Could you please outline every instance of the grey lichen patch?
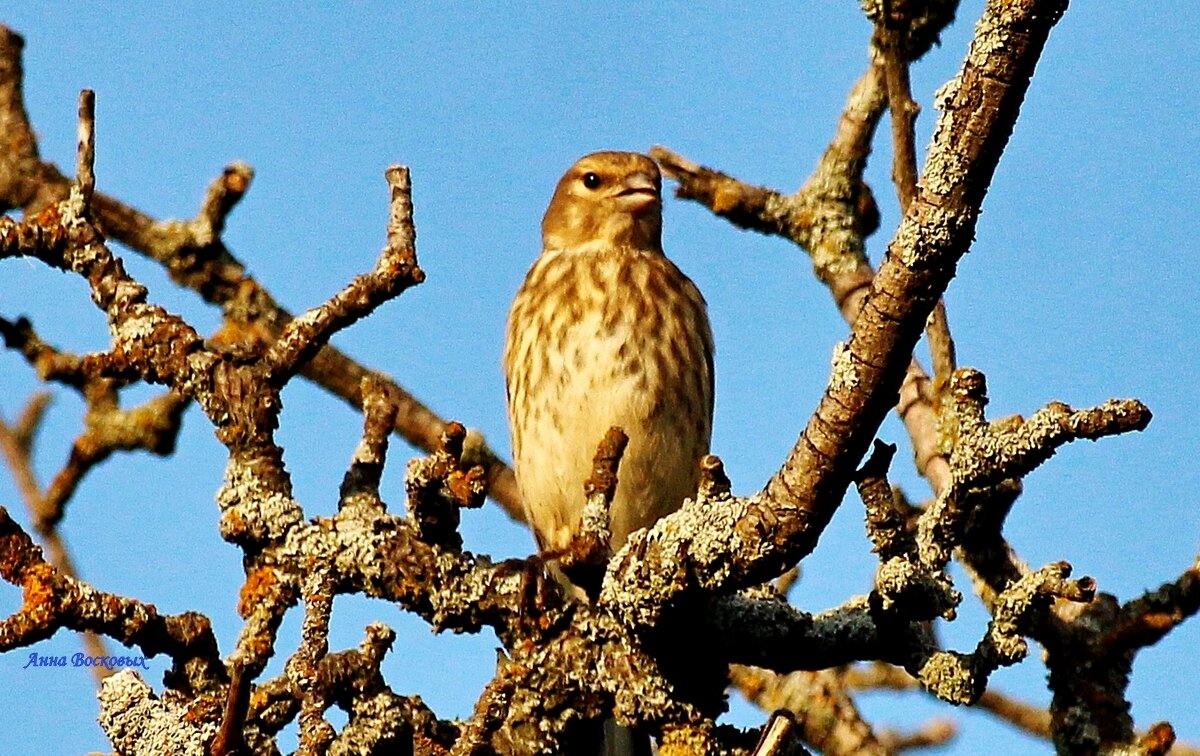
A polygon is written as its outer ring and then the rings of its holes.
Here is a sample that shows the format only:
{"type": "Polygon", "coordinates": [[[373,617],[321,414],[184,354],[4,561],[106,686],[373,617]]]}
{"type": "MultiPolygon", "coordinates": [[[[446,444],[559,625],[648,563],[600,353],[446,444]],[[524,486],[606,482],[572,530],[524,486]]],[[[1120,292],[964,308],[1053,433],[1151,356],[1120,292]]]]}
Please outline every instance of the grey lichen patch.
{"type": "Polygon", "coordinates": [[[103,681],[98,696],[100,707],[98,722],[118,752],[130,756],[158,756],[169,753],[181,756],[203,756],[207,753],[206,746],[216,736],[217,726],[192,715],[186,701],[176,702],[168,698],[159,699],[137,673],[131,670],[123,670],[103,681]]]}
{"type": "Polygon", "coordinates": [[[773,192],[766,197],[762,214],[764,220],[773,223],[782,228],[790,226],[788,222],[796,210],[796,203],[793,198],[773,192]]]}
{"type": "Polygon", "coordinates": [[[975,35],[969,47],[966,58],[966,64],[978,68],[991,68],[993,56],[1005,54],[1009,50],[1012,36],[1010,31],[1011,19],[1006,18],[1001,14],[984,13],[975,27],[975,35]]]}
{"type": "Polygon", "coordinates": [[[813,175],[799,192],[783,199],[788,206],[788,236],[808,252],[812,260],[814,272],[821,281],[830,282],[855,273],[867,263],[861,234],[856,229],[857,218],[853,206],[857,190],[849,177],[858,174],[851,162],[840,158],[837,154],[826,153],[813,175]]]}
{"type": "MultiPolygon", "coordinates": [[[[961,74],[957,74],[936,89],[933,96],[935,108],[944,113],[951,109],[953,103],[962,84],[961,74]]],[[[943,125],[940,118],[938,124],[939,127],[943,125]]]]}
{"type": "Polygon", "coordinates": [[[1052,402],[1025,421],[1018,416],[987,424],[983,414],[986,398],[982,374],[969,368],[955,372],[952,382],[958,437],[951,459],[955,488],[961,492],[972,486],[990,485],[1008,477],[1022,477],[1050,458],[1061,445],[1079,438],[1093,439],[1144,428],[1152,418],[1149,409],[1135,400],[1111,400],[1091,409],[1075,410],[1061,402],[1052,402]]]}
{"type": "Polygon", "coordinates": [[[306,311],[289,322],[281,337],[281,342],[285,342],[288,349],[292,348],[302,341],[310,339],[310,330],[316,326],[323,314],[324,307],[316,307],[306,311]]]}
{"type": "MultiPolygon", "coordinates": [[[[303,572],[297,571],[296,579],[309,579],[320,573],[343,575],[351,571],[341,571],[331,572],[332,566],[344,558],[345,547],[349,546],[348,539],[339,538],[340,530],[326,527],[328,521],[319,520],[314,523],[306,522],[298,524],[288,530],[282,546],[274,551],[272,557],[282,565],[306,565],[303,572]]],[[[362,555],[377,559],[377,553],[362,555]]]]}
{"type": "Polygon", "coordinates": [[[835,232],[813,235],[819,239],[810,250],[815,274],[823,281],[832,281],[854,274],[863,262],[863,257],[860,253],[860,246],[853,241],[858,235],[843,229],[839,229],[835,232]]]}
{"type": "MultiPolygon", "coordinates": [[[[953,149],[942,149],[930,154],[922,178],[922,187],[935,194],[943,196],[949,195],[955,188],[961,185],[971,164],[968,157],[953,149]]],[[[950,131],[953,127],[951,116],[948,112],[942,116],[947,123],[939,123],[939,127],[950,131]]]]}
{"type": "Polygon", "coordinates": [[[396,695],[381,690],[372,695],[364,694],[355,696],[352,700],[351,720],[342,730],[329,752],[331,756],[370,753],[378,750],[379,740],[379,733],[403,732],[410,724],[405,717],[405,708],[397,705],[396,695]]]}
{"type": "Polygon", "coordinates": [[[938,652],[929,656],[921,666],[916,676],[928,689],[944,701],[957,705],[967,705],[975,702],[979,693],[979,683],[972,667],[972,657],[954,652],[938,652]]]}
{"type": "MultiPolygon", "coordinates": [[[[906,220],[898,230],[893,246],[899,253],[899,258],[905,267],[916,270],[929,269],[936,259],[944,257],[946,251],[954,248],[958,229],[957,224],[962,223],[961,218],[955,217],[939,208],[923,208],[923,212],[914,220],[906,220]]],[[[950,190],[961,176],[952,179],[947,177],[946,191],[950,190]]]]}
{"type": "Polygon", "coordinates": [[[955,532],[955,514],[950,505],[950,489],[940,494],[927,508],[918,523],[917,541],[918,557],[921,563],[929,568],[940,569],[946,565],[951,557],[955,543],[948,537],[955,532]]]}
{"type": "Polygon", "coordinates": [[[152,336],[156,327],[162,323],[162,313],[152,306],[146,305],[136,305],[129,308],[131,314],[113,325],[111,329],[114,339],[125,342],[137,342],[145,340],[152,336]]]}
{"type": "Polygon", "coordinates": [[[892,609],[895,604],[897,596],[901,596],[921,575],[921,571],[911,561],[901,558],[894,558],[886,561],[879,566],[876,573],[875,582],[876,588],[882,599],[882,607],[885,611],[892,609]]]}
{"type": "Polygon", "coordinates": [[[739,554],[738,545],[737,524],[749,511],[749,501],[725,493],[686,502],[685,506],[690,518],[688,523],[690,532],[684,533],[684,528],[670,528],[672,532],[687,539],[690,547],[687,551],[689,558],[704,567],[699,578],[702,587],[711,589],[725,584],[731,567],[730,554],[739,554]]]}
{"type": "Polygon", "coordinates": [[[993,618],[984,637],[973,654],[968,655],[952,652],[934,652],[921,662],[917,676],[936,696],[952,703],[973,703],[986,685],[988,675],[997,667],[1015,664],[1028,655],[1028,645],[1023,635],[1028,629],[1025,625],[1034,610],[1059,596],[1077,601],[1087,601],[1091,595],[1092,588],[1066,582],[1070,569],[1065,563],[1055,563],[1028,574],[1004,590],[994,603],[993,618]]]}
{"type": "Polygon", "coordinates": [[[437,588],[429,591],[428,600],[432,608],[428,620],[433,631],[438,633],[451,627],[456,633],[477,631],[481,625],[467,619],[475,614],[474,609],[481,599],[490,592],[511,596],[518,594],[520,577],[515,575],[508,576],[505,585],[493,580],[484,570],[475,570],[476,562],[471,555],[446,552],[438,552],[434,561],[437,588]]]}
{"type": "Polygon", "coordinates": [[[957,127],[955,103],[962,85],[962,77],[955,77],[940,88],[935,96],[936,106],[940,113],[934,129],[933,144],[941,147],[931,151],[921,176],[922,189],[944,197],[961,183],[971,162],[958,148],[953,135],[957,127]]]}
{"type": "Polygon", "coordinates": [[[226,469],[225,481],[217,494],[217,502],[221,510],[221,533],[223,538],[232,542],[258,542],[280,539],[293,527],[303,519],[303,512],[294,499],[266,483],[259,477],[251,466],[232,459],[226,469]]]}
{"type": "MultiPolygon", "coordinates": [[[[111,259],[111,253],[103,244],[95,243],[90,243],[74,249],[74,254],[69,257],[69,263],[73,271],[86,276],[88,270],[111,259]]],[[[78,232],[80,226],[78,225],[71,230],[78,232]]],[[[81,225],[86,222],[76,221],[81,225]]]]}
{"type": "MultiPolygon", "coordinates": [[[[614,559],[614,563],[622,565],[620,579],[605,578],[601,591],[600,603],[609,606],[622,621],[630,626],[647,627],[656,624],[665,602],[686,588],[686,574],[680,571],[653,569],[655,565],[673,543],[669,540],[665,542],[648,535],[644,538],[632,538],[625,548],[634,543],[653,551],[655,560],[647,561],[642,553],[632,552],[620,554],[614,559]]],[[[667,554],[669,562],[679,564],[678,554],[667,554]]]]}
{"type": "Polygon", "coordinates": [[[921,230],[917,221],[906,217],[898,228],[893,241],[889,249],[899,251],[899,261],[906,267],[913,268],[922,253],[918,249],[921,241],[921,230]]]}
{"type": "Polygon", "coordinates": [[[380,446],[369,439],[361,439],[355,448],[352,459],[353,463],[370,464],[378,465],[383,463],[383,456],[380,452],[380,446]]]}
{"type": "Polygon", "coordinates": [[[589,496],[586,500],[581,514],[576,538],[591,540],[593,543],[606,544],[611,541],[610,516],[610,504],[603,494],[598,493],[589,496]]]}
{"type": "Polygon", "coordinates": [[[637,674],[634,670],[630,670],[627,658],[611,653],[602,652],[597,667],[600,681],[620,681],[624,684],[611,686],[614,699],[614,707],[618,715],[632,723],[645,720],[647,714],[658,713],[678,708],[672,690],[660,676],[637,674]]]}
{"type": "Polygon", "coordinates": [[[1019,662],[1028,655],[1028,644],[1021,634],[1015,617],[1006,622],[997,618],[990,624],[988,638],[992,652],[996,655],[998,664],[1008,666],[1019,662]]]}
{"type": "Polygon", "coordinates": [[[1071,570],[1068,564],[1060,562],[1048,565],[1026,575],[1003,591],[994,603],[992,624],[989,628],[989,639],[1001,665],[1011,665],[1023,659],[1028,654],[1028,646],[1022,635],[1027,617],[1038,603],[1046,604],[1055,596],[1063,594],[1068,586],[1063,585],[1071,570]]]}
{"type": "Polygon", "coordinates": [[[839,341],[834,348],[831,363],[831,376],[829,382],[829,390],[837,393],[853,391],[860,383],[858,367],[848,343],[839,341]]]}
{"type": "MultiPolygon", "coordinates": [[[[219,358],[210,352],[203,350],[196,350],[189,353],[185,360],[186,369],[174,387],[176,391],[188,396],[193,396],[207,405],[211,405],[210,398],[210,384],[211,376],[219,358]]],[[[214,424],[220,426],[222,418],[212,418],[214,424]]]]}
{"type": "Polygon", "coordinates": [[[952,581],[941,568],[931,571],[907,558],[896,557],[885,561],[878,569],[876,576],[876,590],[881,599],[881,608],[886,611],[903,611],[911,616],[928,619],[938,616],[952,621],[956,616],[956,610],[962,599],[962,594],[955,589],[952,581]]]}
{"type": "MultiPolygon", "coordinates": [[[[381,544],[388,529],[377,526],[377,521],[352,516],[348,517],[338,516],[336,520],[336,527],[330,529],[330,533],[333,549],[333,562],[339,574],[358,574],[364,582],[364,589],[370,592],[378,592],[384,584],[386,567],[379,558],[381,544]]],[[[400,519],[387,515],[387,519],[398,525],[400,519]]]]}
{"type": "Polygon", "coordinates": [[[729,555],[740,553],[735,527],[748,510],[747,500],[723,493],[694,501],[688,499],[680,510],[660,520],[652,528],[634,534],[612,561],[601,591],[600,603],[607,606],[629,626],[646,627],[655,625],[665,605],[695,582],[705,589],[721,585],[728,579],[732,565],[729,555]]]}
{"type": "MultiPolygon", "coordinates": [[[[123,312],[132,310],[147,297],[148,291],[145,286],[132,279],[122,278],[116,281],[113,293],[113,306],[123,312]]],[[[141,305],[149,309],[158,310],[158,308],[151,308],[146,305],[141,305]]]]}

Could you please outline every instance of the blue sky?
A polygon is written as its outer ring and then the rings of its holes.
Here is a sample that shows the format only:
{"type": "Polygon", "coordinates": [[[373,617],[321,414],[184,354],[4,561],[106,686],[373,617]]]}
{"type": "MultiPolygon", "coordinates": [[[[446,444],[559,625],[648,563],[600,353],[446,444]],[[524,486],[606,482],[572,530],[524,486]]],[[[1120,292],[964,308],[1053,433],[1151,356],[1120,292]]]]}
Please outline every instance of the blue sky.
{"type": "MultiPolygon", "coordinates": [[[[804,181],[832,133],[845,96],[866,65],[869,27],[854,3],[821,0],[803,4],[763,3],[735,13],[720,5],[638,4],[619,10],[565,3],[519,7],[465,3],[453,11],[424,4],[308,7],[127,3],[118,17],[103,3],[9,7],[1,20],[26,37],[26,100],[46,159],[73,166],[76,96],[83,86],[97,90],[99,188],[158,217],[190,217],[225,163],[245,159],[257,169],[254,186],[228,223],[226,242],[254,275],[294,312],[317,304],[372,264],[383,242],[388,198],[381,172],[392,161],[412,166],[419,256],[429,280],[334,340],[349,353],[392,375],[440,413],[482,430],[496,449],[508,453],[499,357],[507,305],[539,247],[539,220],[558,176],[581,154],[601,148],[644,150],[656,142],[751,182],[791,191],[804,181]]],[[[1174,0],[1149,14],[1133,3],[1075,3],[1053,33],[979,221],[977,238],[946,298],[960,362],[987,372],[993,417],[1032,412],[1054,398],[1082,407],[1113,396],[1142,398],[1156,414],[1146,433],[1068,447],[1030,477],[1006,531],[1024,559],[1037,565],[1064,558],[1124,600],[1173,577],[1193,561],[1200,529],[1196,358],[1200,304],[1192,273],[1200,224],[1194,185],[1200,178],[1197,25],[1190,3],[1174,0]]],[[[820,397],[834,344],[848,332],[802,254],[786,242],[741,232],[692,203],[666,201],[666,250],[706,293],[718,343],[715,443],[739,492],[752,493],[776,470],[820,397]]],[[[173,460],[118,456],[92,473],[71,503],[63,529],[83,576],[99,588],[148,600],[165,613],[196,609],[212,618],[224,653],[236,639],[240,553],[217,536],[214,494],[222,476],[223,452],[199,411],[191,410],[173,460]]],[[[396,691],[421,694],[441,716],[465,716],[494,664],[494,637],[439,637],[389,604],[339,596],[330,646],[356,646],[367,622],[381,619],[400,633],[385,672],[396,691]]],[[[26,653],[0,658],[0,753],[70,753],[104,749],[90,675],[78,669],[21,670],[26,653]]],[[[360,416],[312,386],[298,381],[286,389],[280,433],[300,501],[310,516],[334,510],[339,479],[360,433],[360,416]]],[[[0,270],[0,316],[28,315],[48,340],[77,353],[106,347],[106,329],[81,280],[11,259],[0,270]]],[[[1200,743],[1199,631],[1193,621],[1138,658],[1130,695],[1139,726],[1169,718],[1182,738],[1200,743]]],[[[814,612],[868,590],[874,565],[857,500],[849,497],[805,567],[794,600],[814,612]]],[[[934,714],[956,718],[962,737],[947,753],[1048,753],[1051,749],[979,714],[908,696],[864,696],[863,707],[880,726],[912,727],[934,714]]],[[[933,124],[932,92],[956,71],[983,2],[963,2],[958,22],[913,73],[921,155],[933,124]]],[[[490,507],[463,517],[467,548],[506,558],[532,551],[529,534],[490,507]]],[[[37,455],[43,481],[58,469],[80,424],[81,404],[58,390],[37,455]]],[[[151,297],[209,332],[218,317],[192,293],[175,290],[156,266],[126,253],[127,267],[150,286],[151,297]]],[[[869,250],[877,262],[898,219],[883,140],[868,172],[885,219],[869,250]]],[[[19,357],[0,352],[0,410],[11,419],[38,383],[19,357]]],[[[1026,663],[993,676],[995,686],[1035,702],[1049,700],[1037,652],[1026,663]]],[[[942,629],[947,643],[967,651],[983,631],[987,619],[969,595],[958,621],[942,629]]],[[[405,445],[396,443],[383,489],[391,506],[402,507],[405,445]]],[[[897,456],[896,479],[918,500],[929,490],[903,463],[897,456]]],[[[0,473],[0,503],[28,522],[8,475],[0,473]]],[[[62,633],[32,650],[71,655],[79,641],[62,633]]],[[[293,647],[299,616],[289,617],[271,675],[293,647]]],[[[748,726],[762,716],[735,700],[730,720],[748,726]]],[[[20,593],[4,584],[0,608],[15,610],[20,593]]],[[[903,430],[893,419],[880,435],[903,444],[903,430]]],[[[151,660],[150,682],[159,686],[163,662],[151,660]]]]}

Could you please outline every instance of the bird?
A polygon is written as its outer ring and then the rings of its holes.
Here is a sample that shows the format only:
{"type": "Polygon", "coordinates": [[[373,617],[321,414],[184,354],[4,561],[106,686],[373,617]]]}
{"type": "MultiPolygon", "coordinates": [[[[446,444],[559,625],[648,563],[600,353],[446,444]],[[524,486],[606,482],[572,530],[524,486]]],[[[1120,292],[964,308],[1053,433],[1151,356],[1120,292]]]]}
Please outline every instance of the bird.
{"type": "Polygon", "coordinates": [[[665,255],[662,246],[661,174],[654,160],[639,153],[603,151],[581,157],[560,179],[542,222],[542,250],[518,290],[508,318],[504,363],[515,473],[526,516],[543,551],[565,550],[578,526],[584,500],[583,489],[596,449],[609,427],[620,426],[630,438],[619,467],[619,483],[610,510],[612,549],[619,549],[633,531],[650,525],[696,493],[700,460],[709,450],[714,399],[713,338],[705,300],[694,283],[665,255]]]}
{"type": "MultiPolygon", "coordinates": [[[[662,245],[662,178],[658,166],[648,155],[604,150],[580,157],[560,178],[542,221],[542,248],[515,296],[508,318],[503,360],[515,474],[525,516],[543,554],[566,552],[579,527],[585,498],[584,488],[597,447],[611,426],[621,427],[629,439],[618,468],[618,483],[609,511],[612,550],[617,552],[633,533],[677,509],[688,496],[695,496],[700,477],[699,460],[709,452],[714,404],[714,343],[705,300],[696,285],[665,255],[662,245]]],[[[613,746],[612,722],[605,723],[605,753],[649,753],[648,738],[642,750],[613,746]]]]}

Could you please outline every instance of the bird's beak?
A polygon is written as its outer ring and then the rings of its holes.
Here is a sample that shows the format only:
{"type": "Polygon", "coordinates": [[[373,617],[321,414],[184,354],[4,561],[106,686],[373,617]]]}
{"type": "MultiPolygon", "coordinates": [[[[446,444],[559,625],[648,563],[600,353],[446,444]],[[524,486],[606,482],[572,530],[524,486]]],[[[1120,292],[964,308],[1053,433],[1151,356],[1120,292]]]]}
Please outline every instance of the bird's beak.
{"type": "Polygon", "coordinates": [[[617,194],[621,205],[632,210],[642,208],[660,201],[659,189],[651,176],[644,173],[635,173],[624,180],[620,190],[617,194]]]}

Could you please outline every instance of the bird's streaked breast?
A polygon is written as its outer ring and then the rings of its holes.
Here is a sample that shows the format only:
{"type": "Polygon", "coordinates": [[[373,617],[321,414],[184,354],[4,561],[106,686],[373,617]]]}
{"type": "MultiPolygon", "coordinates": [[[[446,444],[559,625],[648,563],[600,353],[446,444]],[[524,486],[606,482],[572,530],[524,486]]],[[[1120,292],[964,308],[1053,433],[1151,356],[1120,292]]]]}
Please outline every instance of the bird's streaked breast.
{"type": "Polygon", "coordinates": [[[505,360],[514,461],[527,512],[543,547],[562,548],[570,538],[584,502],[583,488],[596,446],[611,425],[622,426],[631,439],[618,473],[619,483],[612,509],[614,546],[619,546],[631,531],[651,523],[696,492],[699,457],[708,452],[713,399],[712,338],[702,297],[692,282],[659,251],[583,248],[543,252],[531,269],[516,298],[509,318],[505,360]]]}

